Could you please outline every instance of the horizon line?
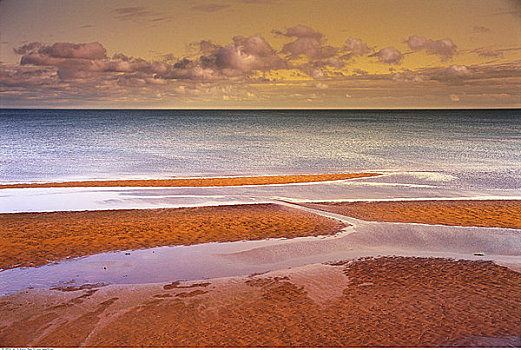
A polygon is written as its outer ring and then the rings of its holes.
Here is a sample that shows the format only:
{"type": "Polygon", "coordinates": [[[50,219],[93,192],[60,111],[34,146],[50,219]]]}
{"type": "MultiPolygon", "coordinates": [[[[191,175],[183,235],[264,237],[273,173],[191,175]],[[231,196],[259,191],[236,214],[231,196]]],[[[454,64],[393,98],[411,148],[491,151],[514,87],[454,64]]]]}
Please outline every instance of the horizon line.
{"type": "Polygon", "coordinates": [[[232,110],[237,111],[309,111],[313,110],[320,111],[380,111],[395,110],[404,111],[427,110],[521,110],[521,106],[517,107],[459,107],[455,108],[441,107],[406,107],[360,108],[329,108],[325,107],[321,108],[317,107],[305,108],[291,107],[261,108],[249,107],[251,108],[243,108],[231,107],[227,108],[217,107],[178,108],[149,108],[145,107],[141,108],[138,107],[134,108],[100,107],[0,107],[0,110],[143,110],[186,111],[201,111],[205,110],[212,111],[228,111],[232,110]]]}

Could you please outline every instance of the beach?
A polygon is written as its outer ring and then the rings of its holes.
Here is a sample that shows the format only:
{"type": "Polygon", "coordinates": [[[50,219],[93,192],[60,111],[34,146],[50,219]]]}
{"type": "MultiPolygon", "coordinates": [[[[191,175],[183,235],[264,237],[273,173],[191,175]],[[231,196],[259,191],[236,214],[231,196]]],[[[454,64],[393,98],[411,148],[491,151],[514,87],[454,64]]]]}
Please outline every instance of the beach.
{"type": "MultiPolygon", "coordinates": [[[[517,256],[521,200],[408,200],[408,201],[289,203],[275,200],[272,203],[185,208],[135,209],[0,214],[2,238],[1,273],[13,272],[15,276],[47,268],[43,276],[68,263],[69,270],[79,267],[88,256],[94,258],[107,253],[145,264],[145,270],[161,266],[147,263],[155,250],[194,247],[193,258],[204,259],[206,253],[197,251],[208,245],[208,252],[220,250],[225,268],[219,267],[223,278],[139,280],[131,274],[134,265],[128,265],[128,278],[115,283],[87,272],[91,279],[65,279],[65,275],[46,287],[28,287],[0,296],[0,344],[4,346],[178,347],[519,346],[521,329],[517,321],[521,313],[521,265],[517,256]],[[226,264],[245,265],[250,274],[234,273],[226,264]],[[492,241],[502,236],[506,250],[483,239],[489,233],[492,241]],[[465,246],[468,245],[487,253],[472,254],[465,246]],[[235,244],[234,248],[220,248],[211,244],[235,244]],[[315,260],[301,259],[308,255],[315,260]]],[[[108,255],[93,267],[102,273],[121,274],[108,255]]]]}
{"type": "Polygon", "coordinates": [[[103,286],[89,285],[36,292],[31,290],[1,299],[0,344],[10,346],[123,347],[127,346],[166,347],[283,347],[452,346],[457,344],[509,346],[519,344],[520,325],[521,274],[485,261],[459,261],[431,258],[385,257],[315,265],[245,277],[198,281],[175,281],[160,284],[103,286]]]}

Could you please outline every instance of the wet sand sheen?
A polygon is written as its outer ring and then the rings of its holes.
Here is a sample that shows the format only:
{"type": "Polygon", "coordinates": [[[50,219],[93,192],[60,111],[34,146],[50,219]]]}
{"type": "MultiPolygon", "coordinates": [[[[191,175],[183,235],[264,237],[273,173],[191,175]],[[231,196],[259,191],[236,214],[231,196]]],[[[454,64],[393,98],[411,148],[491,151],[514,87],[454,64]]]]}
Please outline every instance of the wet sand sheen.
{"type": "Polygon", "coordinates": [[[286,184],[297,183],[332,181],[369,177],[381,175],[380,173],[354,173],[350,174],[332,174],[298,175],[264,176],[238,177],[204,178],[176,179],[142,180],[111,180],[89,181],[56,182],[50,183],[40,183],[8,184],[0,185],[0,189],[15,188],[41,188],[64,187],[205,187],[228,186],[261,185],[286,184]]]}
{"type": "Polygon", "coordinates": [[[521,229],[521,200],[430,200],[415,201],[347,202],[315,203],[306,203],[302,205],[312,208],[324,210],[368,221],[398,222],[409,223],[437,224],[453,226],[463,226],[496,227],[521,229]]]}
{"type": "Polygon", "coordinates": [[[30,291],[0,298],[0,344],[4,346],[71,347],[83,346],[104,347],[285,347],[448,346],[475,342],[483,337],[492,337],[499,346],[507,344],[509,336],[521,334],[521,325],[518,321],[521,313],[521,274],[487,261],[471,261],[428,258],[385,257],[340,262],[329,265],[319,264],[247,277],[148,285],[108,286],[87,285],[82,288],[65,288],[47,291],[30,291]]]}
{"type": "Polygon", "coordinates": [[[119,210],[35,213],[0,214],[0,269],[6,269],[18,266],[38,266],[69,257],[77,257],[111,251],[148,248],[170,245],[188,245],[211,242],[225,242],[271,238],[312,236],[334,234],[347,225],[338,221],[303,211],[274,204],[248,205],[166,209],[119,210]]]}

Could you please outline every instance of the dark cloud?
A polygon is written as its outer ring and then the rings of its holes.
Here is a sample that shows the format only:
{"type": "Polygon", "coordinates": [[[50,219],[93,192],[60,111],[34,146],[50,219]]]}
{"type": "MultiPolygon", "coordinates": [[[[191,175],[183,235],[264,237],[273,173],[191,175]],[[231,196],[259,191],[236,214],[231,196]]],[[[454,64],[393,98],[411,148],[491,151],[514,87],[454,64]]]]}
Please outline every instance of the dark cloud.
{"type": "Polygon", "coordinates": [[[390,46],[391,47],[387,47],[380,50],[374,54],[373,54],[368,57],[378,57],[379,60],[384,63],[389,64],[400,64],[401,61],[403,57],[402,53],[394,47],[390,46]]]}
{"type": "Polygon", "coordinates": [[[486,58],[496,58],[503,57],[503,53],[502,50],[495,50],[484,48],[478,48],[469,52],[474,53],[476,53],[478,56],[486,58]]]}
{"type": "Polygon", "coordinates": [[[354,74],[361,75],[368,75],[369,73],[370,72],[360,69],[354,69],[353,72],[354,74]]]}
{"type": "Polygon", "coordinates": [[[448,59],[453,57],[457,52],[457,47],[451,39],[447,39],[435,40],[427,39],[421,36],[415,35],[410,36],[407,42],[410,48],[414,51],[419,51],[425,49],[428,54],[437,55],[441,56],[444,59],[448,59]]]}
{"type": "Polygon", "coordinates": [[[17,48],[14,48],[13,50],[16,54],[21,55],[31,52],[43,46],[40,42],[33,42],[26,44],[17,48]]]}
{"type": "Polygon", "coordinates": [[[155,12],[141,6],[137,6],[133,7],[129,7],[117,8],[113,10],[114,16],[117,20],[136,21],[141,21],[156,22],[170,20],[171,18],[170,16],[166,16],[159,12],[155,12]]]}
{"type": "Polygon", "coordinates": [[[481,57],[488,58],[499,58],[503,57],[505,52],[517,51],[521,51],[521,47],[515,47],[499,49],[495,49],[480,47],[469,52],[474,53],[481,57]]]}
{"type": "Polygon", "coordinates": [[[150,16],[151,12],[145,8],[143,7],[125,7],[123,8],[119,8],[112,10],[115,14],[115,18],[122,20],[132,20],[137,18],[141,18],[150,16]]]}
{"type": "Polygon", "coordinates": [[[216,4],[210,3],[212,4],[206,4],[194,6],[192,6],[192,9],[205,12],[214,12],[222,10],[229,7],[231,5],[220,4],[216,4]]]}
{"type": "Polygon", "coordinates": [[[487,27],[483,26],[474,26],[473,29],[473,33],[486,33],[491,32],[491,29],[487,27]]]}
{"type": "Polygon", "coordinates": [[[39,53],[45,55],[52,57],[59,58],[72,58],[95,59],[102,59],[106,58],[106,50],[101,44],[97,42],[80,44],[64,43],[56,43],[51,46],[47,46],[39,48],[39,53]]]}
{"type": "Polygon", "coordinates": [[[9,89],[19,87],[32,87],[56,85],[58,82],[55,69],[51,68],[33,67],[24,67],[16,66],[0,65],[0,87],[9,89]]]}

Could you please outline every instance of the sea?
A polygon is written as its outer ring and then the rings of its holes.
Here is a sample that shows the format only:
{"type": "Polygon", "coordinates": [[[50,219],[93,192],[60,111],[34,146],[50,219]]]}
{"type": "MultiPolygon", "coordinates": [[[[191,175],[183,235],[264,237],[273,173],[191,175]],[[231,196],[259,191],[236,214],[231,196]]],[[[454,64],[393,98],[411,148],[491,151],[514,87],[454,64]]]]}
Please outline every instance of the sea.
{"type": "MultiPolygon", "coordinates": [[[[313,200],[412,197],[521,196],[521,110],[121,110],[98,110],[0,109],[0,183],[14,183],[114,179],[140,179],[328,173],[373,171],[384,172],[388,176],[372,179],[358,180],[358,187],[322,188],[318,185],[311,188],[291,187],[293,196],[286,191],[267,194],[304,200],[313,200]]],[[[217,204],[222,202],[207,199],[233,196],[230,189],[181,189],[159,192],[149,189],[147,196],[167,196],[181,198],[169,203],[173,205],[217,204]]],[[[0,203],[0,211],[31,209],[27,207],[18,208],[10,198],[11,204],[0,203]]],[[[121,197],[113,198],[105,191],[100,200],[116,203],[121,197]]],[[[251,189],[247,196],[254,198],[267,195],[251,189]]],[[[94,199],[94,193],[84,195],[94,199]]]]}

